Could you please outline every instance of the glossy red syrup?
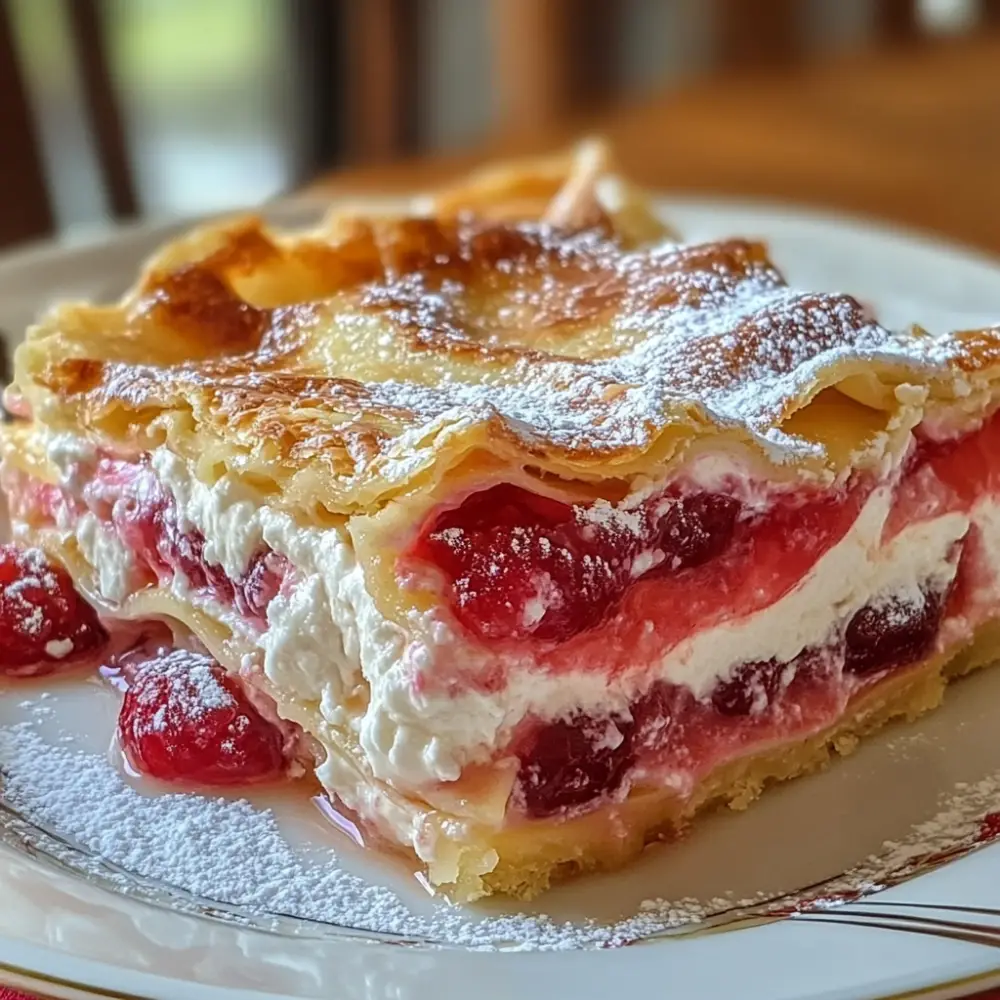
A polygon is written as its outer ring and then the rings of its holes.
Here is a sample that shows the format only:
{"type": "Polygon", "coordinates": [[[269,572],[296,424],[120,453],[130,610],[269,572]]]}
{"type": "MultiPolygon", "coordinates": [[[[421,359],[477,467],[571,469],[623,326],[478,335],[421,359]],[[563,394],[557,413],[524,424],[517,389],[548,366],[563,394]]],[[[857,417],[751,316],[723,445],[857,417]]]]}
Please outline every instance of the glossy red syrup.
{"type": "Polygon", "coordinates": [[[969,511],[975,502],[985,496],[1000,494],[1000,413],[992,417],[977,431],[959,437],[932,441],[918,431],[917,441],[908,459],[903,477],[897,489],[894,505],[886,529],[886,537],[891,537],[904,527],[953,511],[969,511]]]}
{"type": "Polygon", "coordinates": [[[442,514],[418,544],[415,554],[442,570],[448,578],[456,617],[475,633],[488,640],[534,638],[561,642],[601,622],[630,585],[633,562],[642,549],[658,548],[661,564],[648,572],[677,571],[706,561],[721,552],[732,538],[739,503],[722,495],[704,494],[672,501],[661,516],[649,504],[624,517],[587,521],[585,511],[507,484],[472,495],[460,507],[442,514]]]}
{"type": "Polygon", "coordinates": [[[129,764],[140,773],[165,782],[212,786],[236,786],[278,779],[286,772],[285,742],[283,732],[263,718],[247,698],[239,684],[208,656],[183,650],[160,650],[156,655],[131,668],[131,679],[125,694],[118,723],[118,739],[129,764]]]}
{"type": "Polygon", "coordinates": [[[47,674],[76,665],[98,653],[108,643],[108,635],[94,611],[76,591],[66,571],[49,561],[41,550],[4,545],[0,549],[0,676],[29,676],[47,674]]]}
{"type": "Polygon", "coordinates": [[[609,621],[626,600],[633,602],[626,620],[613,627],[624,628],[643,618],[656,622],[661,640],[671,643],[724,617],[737,618],[768,605],[792,588],[822,554],[844,536],[868,492],[861,487],[837,493],[800,493],[777,496],[766,512],[756,513],[731,496],[711,492],[663,493],[626,512],[598,506],[573,506],[506,484],[473,495],[458,507],[438,515],[419,539],[411,555],[443,573],[450,610],[469,631],[483,639],[564,643],[609,621]]]}
{"type": "Polygon", "coordinates": [[[952,490],[962,509],[967,509],[983,495],[1000,493],[1000,437],[1000,412],[989,418],[977,432],[942,441],[921,441],[915,455],[915,462],[931,467],[938,479],[952,490]]]}

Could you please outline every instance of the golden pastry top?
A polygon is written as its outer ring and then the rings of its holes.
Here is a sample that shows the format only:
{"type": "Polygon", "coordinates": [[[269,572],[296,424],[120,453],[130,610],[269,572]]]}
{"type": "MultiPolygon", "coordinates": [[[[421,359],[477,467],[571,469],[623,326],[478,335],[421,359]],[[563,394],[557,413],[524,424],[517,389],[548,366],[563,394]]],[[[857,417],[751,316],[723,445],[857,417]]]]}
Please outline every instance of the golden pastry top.
{"type": "Polygon", "coordinates": [[[932,337],[920,330],[889,333],[851,296],[802,293],[788,287],[760,244],[737,239],[691,247],[674,242],[642,195],[609,175],[601,147],[586,146],[573,156],[497,167],[402,212],[337,212],[317,231],[283,236],[253,218],[210,225],[168,245],[148,264],[137,287],[115,306],[65,305],[45,316],[16,354],[13,396],[22,396],[36,421],[58,430],[79,430],[112,448],[145,448],[166,442],[210,476],[224,469],[247,476],[277,502],[336,514],[380,511],[390,500],[470,476],[527,475],[585,483],[658,475],[690,445],[711,437],[744,445],[776,470],[832,476],[865,459],[865,448],[929,400],[977,416],[988,404],[1000,357],[1000,330],[932,337]]]}

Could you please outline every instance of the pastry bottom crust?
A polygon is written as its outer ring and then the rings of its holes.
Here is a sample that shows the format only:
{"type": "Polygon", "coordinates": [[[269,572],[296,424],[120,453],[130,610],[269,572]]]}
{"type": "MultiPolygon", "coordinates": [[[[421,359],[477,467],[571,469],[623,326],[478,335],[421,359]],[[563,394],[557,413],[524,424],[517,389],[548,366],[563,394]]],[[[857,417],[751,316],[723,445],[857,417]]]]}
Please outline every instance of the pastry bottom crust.
{"type": "Polygon", "coordinates": [[[709,773],[688,797],[660,791],[637,794],[582,817],[561,823],[537,824],[499,834],[490,844],[500,857],[495,869],[482,877],[485,891],[527,899],[538,895],[556,883],[585,872],[616,869],[636,857],[650,843],[679,836],[697,815],[722,804],[737,810],[745,809],[768,785],[823,769],[837,756],[850,754],[858,746],[860,739],[896,719],[913,720],[940,704],[949,681],[1000,659],[1000,620],[982,626],[971,641],[959,642],[944,652],[887,676],[854,698],[837,723],[805,740],[783,744],[727,762],[709,773]]]}

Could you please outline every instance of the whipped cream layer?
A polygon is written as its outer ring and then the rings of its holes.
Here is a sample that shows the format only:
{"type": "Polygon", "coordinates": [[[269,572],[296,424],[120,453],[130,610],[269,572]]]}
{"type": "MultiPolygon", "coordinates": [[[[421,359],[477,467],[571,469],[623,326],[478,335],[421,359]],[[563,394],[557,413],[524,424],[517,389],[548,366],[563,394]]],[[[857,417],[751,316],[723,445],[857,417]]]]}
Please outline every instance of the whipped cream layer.
{"type": "MultiPolygon", "coordinates": [[[[375,606],[345,527],[311,528],[270,507],[257,492],[227,475],[209,487],[196,478],[185,461],[164,448],[151,455],[151,464],[164,488],[174,497],[181,529],[195,528],[205,536],[204,558],[237,579],[263,546],[287,558],[293,569],[289,582],[268,607],[266,630],[249,632],[233,608],[224,608],[190,587],[180,572],[169,584],[176,597],[200,607],[242,636],[272,683],[286,697],[316,706],[331,725],[354,732],[376,778],[411,787],[456,780],[468,763],[492,759],[524,718],[559,719],[581,712],[596,718],[625,714],[635,698],[659,680],[687,687],[698,697],[706,697],[741,664],[751,661],[791,660],[804,649],[829,643],[855,611],[882,596],[918,594],[921,587],[947,588],[956,571],[955,544],[968,532],[970,517],[958,512],[911,524],[883,545],[880,537],[893,499],[889,484],[875,489],[847,534],[822,557],[790,593],[757,614],[694,634],[659,659],[613,677],[590,668],[552,675],[539,669],[530,652],[503,654],[505,685],[495,691],[448,692],[415,683],[446,661],[487,662],[495,656],[451,627],[446,608],[411,614],[403,624],[387,620],[375,606]]],[[[114,604],[126,596],[132,556],[113,530],[89,513],[60,525],[94,567],[102,598],[114,604]]],[[[985,545],[1000,552],[1000,506],[983,501],[973,509],[985,545]]],[[[79,450],[59,441],[49,452],[71,478],[80,461],[79,450]]]]}

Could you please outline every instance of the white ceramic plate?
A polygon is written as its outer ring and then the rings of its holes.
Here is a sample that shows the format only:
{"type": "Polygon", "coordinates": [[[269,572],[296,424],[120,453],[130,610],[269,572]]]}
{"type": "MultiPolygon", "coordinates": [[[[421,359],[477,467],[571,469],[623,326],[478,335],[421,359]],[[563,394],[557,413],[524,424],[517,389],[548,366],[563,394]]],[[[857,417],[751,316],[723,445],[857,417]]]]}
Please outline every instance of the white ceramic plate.
{"type": "MultiPolygon", "coordinates": [[[[0,796],[0,981],[61,997],[102,996],[213,1000],[259,997],[395,998],[402,1000],[602,998],[618,994],[759,1000],[962,995],[1000,982],[1000,952],[980,942],[908,931],[791,920],[725,926],[721,933],[685,933],[618,947],[532,951],[521,938],[483,950],[386,938],[197,899],[96,864],[66,830],[18,824],[0,796]]],[[[834,877],[941,812],[957,785],[1000,776],[1000,741],[995,738],[1000,671],[988,671],[955,686],[942,710],[914,726],[892,728],[826,774],[774,790],[746,814],[712,816],[689,842],[652,851],[625,874],[589,879],[551,894],[532,913],[549,912],[556,927],[590,918],[610,923],[632,915],[643,899],[773,896],[834,877]]],[[[932,329],[973,326],[1000,319],[1000,267],[981,257],[885,228],[771,207],[719,202],[673,202],[665,209],[689,239],[739,234],[765,237],[794,285],[848,291],[875,305],[887,323],[901,325],[915,320],[932,329]]],[[[59,297],[110,297],[126,286],[139,259],[165,236],[168,227],[136,227],[90,247],[36,249],[0,260],[0,328],[19,331],[40,308],[59,297]]],[[[950,919],[1000,926],[1000,847],[993,844],[879,894],[876,903],[838,909],[837,916],[899,902],[983,908],[950,919]]],[[[39,711],[35,688],[0,689],[0,730],[27,719],[41,737],[83,750],[106,740],[108,694],[91,684],[63,685],[39,711]]],[[[302,813],[307,837],[330,841],[347,867],[375,883],[392,887],[413,911],[429,913],[441,928],[456,915],[427,900],[404,874],[379,865],[302,813]]],[[[1000,796],[989,802],[990,780],[982,809],[1000,808],[1000,796]]],[[[724,910],[732,901],[705,906],[709,912],[724,910]]],[[[246,844],[249,865],[256,845],[246,844]]]]}

